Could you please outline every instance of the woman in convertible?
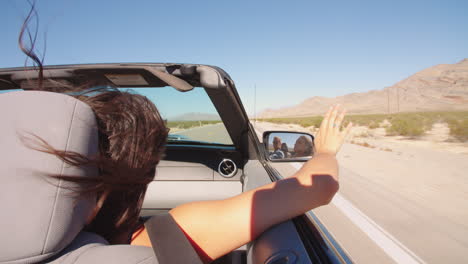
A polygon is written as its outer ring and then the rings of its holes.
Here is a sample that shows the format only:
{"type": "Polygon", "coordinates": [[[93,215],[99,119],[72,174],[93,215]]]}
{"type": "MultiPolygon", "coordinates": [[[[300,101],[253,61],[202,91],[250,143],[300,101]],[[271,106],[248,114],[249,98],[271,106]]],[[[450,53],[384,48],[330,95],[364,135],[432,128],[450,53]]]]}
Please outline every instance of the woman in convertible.
{"type": "MultiPolygon", "coordinates": [[[[153,103],[143,96],[113,89],[106,89],[88,94],[74,95],[91,106],[97,118],[99,128],[99,156],[91,158],[56,150],[45,143],[43,151],[56,155],[74,166],[80,166],[92,163],[99,167],[100,175],[87,181],[84,189],[80,190],[80,194],[96,193],[98,200],[93,214],[85,230],[100,234],[112,244],[129,243],[131,236],[141,225],[138,221],[144,196],[147,186],[153,179],[156,167],[163,155],[168,130],[153,103]]],[[[311,160],[307,161],[300,170],[290,177],[243,193],[225,200],[193,202],[181,205],[169,211],[170,215],[184,233],[204,263],[208,263],[230,252],[251,241],[272,226],[302,214],[312,209],[329,203],[339,188],[338,173],[338,164],[335,157],[352,125],[340,129],[345,113],[336,106],[328,110],[315,138],[316,152],[311,160]]],[[[83,181],[83,178],[75,178],[71,176],[54,176],[69,181],[83,181]]]]}

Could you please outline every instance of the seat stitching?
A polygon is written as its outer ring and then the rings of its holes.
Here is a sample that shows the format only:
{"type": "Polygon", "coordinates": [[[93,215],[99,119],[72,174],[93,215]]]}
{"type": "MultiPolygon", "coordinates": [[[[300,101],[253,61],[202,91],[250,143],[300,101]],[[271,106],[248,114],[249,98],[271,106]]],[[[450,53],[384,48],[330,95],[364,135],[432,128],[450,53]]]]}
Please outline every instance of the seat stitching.
{"type": "MultiPolygon", "coordinates": [[[[45,240],[41,254],[44,254],[44,252],[46,248],[51,231],[50,231],[52,224],[54,214],[55,216],[56,205],[57,207],[57,202],[60,191],[62,181],[60,178],[59,181],[57,188],[56,186],[56,193],[54,201],[53,209],[50,217],[49,224],[45,240]]],[[[77,104],[76,100],[73,109],[72,117],[69,126],[68,131],[67,140],[65,148],[65,151],[68,151],[68,147],[70,140],[71,128],[75,117],[75,113],[77,104]]],[[[63,160],[62,163],[60,174],[61,175],[63,174],[65,163],[63,160]]]]}

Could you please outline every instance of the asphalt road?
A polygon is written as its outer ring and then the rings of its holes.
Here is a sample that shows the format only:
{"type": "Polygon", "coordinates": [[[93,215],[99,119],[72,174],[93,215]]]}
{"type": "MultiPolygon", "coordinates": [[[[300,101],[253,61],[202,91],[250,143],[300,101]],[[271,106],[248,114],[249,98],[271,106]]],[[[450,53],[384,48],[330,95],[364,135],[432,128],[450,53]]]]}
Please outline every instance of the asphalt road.
{"type": "Polygon", "coordinates": [[[175,132],[175,134],[183,135],[189,137],[190,139],[208,142],[220,143],[225,144],[232,144],[230,137],[223,124],[219,123],[220,124],[206,125],[200,127],[196,127],[185,130],[175,132]]]}
{"type": "MultiPolygon", "coordinates": [[[[340,190],[331,204],[313,210],[323,224],[356,263],[468,263],[468,156],[416,148],[405,148],[400,150],[397,146],[392,146],[393,152],[367,148],[345,143],[338,157],[340,165],[340,190]]],[[[223,141],[227,135],[223,132],[219,124],[209,128],[202,127],[188,130],[182,133],[189,136],[205,137],[211,141],[216,138],[223,141]]],[[[285,177],[291,176],[302,165],[298,163],[276,163],[272,165],[285,177]]]]}

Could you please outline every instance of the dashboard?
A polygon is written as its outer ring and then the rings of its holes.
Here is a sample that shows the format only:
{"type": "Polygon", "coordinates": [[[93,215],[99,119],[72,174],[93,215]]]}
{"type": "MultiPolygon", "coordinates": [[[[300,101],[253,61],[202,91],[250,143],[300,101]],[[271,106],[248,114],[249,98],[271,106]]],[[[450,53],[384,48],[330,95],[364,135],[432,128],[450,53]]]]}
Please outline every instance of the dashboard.
{"type": "Polygon", "coordinates": [[[243,169],[243,161],[240,153],[231,147],[194,146],[180,145],[168,145],[166,151],[164,159],[162,159],[156,169],[154,180],[149,185],[145,197],[142,210],[142,216],[146,216],[155,214],[161,211],[166,211],[181,204],[196,201],[225,199],[242,193],[243,185],[242,183],[244,174],[243,169]]]}

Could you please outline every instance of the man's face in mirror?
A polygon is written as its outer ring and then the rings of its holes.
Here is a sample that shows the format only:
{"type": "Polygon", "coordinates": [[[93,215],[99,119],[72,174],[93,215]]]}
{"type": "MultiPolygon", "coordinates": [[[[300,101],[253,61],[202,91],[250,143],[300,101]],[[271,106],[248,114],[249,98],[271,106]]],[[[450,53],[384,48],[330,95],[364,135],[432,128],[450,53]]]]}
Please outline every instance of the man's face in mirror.
{"type": "Polygon", "coordinates": [[[279,137],[275,136],[273,139],[273,147],[275,151],[281,148],[282,141],[281,140],[279,137]]]}

